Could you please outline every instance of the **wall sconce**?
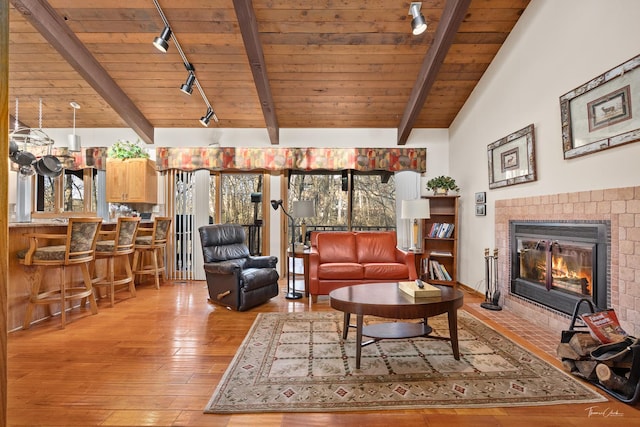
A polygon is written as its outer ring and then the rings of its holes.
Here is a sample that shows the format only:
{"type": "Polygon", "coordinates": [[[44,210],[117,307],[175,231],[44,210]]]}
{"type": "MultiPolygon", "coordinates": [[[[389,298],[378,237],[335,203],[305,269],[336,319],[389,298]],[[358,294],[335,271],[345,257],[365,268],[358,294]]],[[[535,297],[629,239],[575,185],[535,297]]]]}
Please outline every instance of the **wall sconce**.
{"type": "Polygon", "coordinates": [[[425,19],[420,10],[422,3],[420,2],[413,2],[410,4],[409,15],[413,16],[412,23],[411,21],[412,31],[413,35],[419,35],[425,32],[427,28],[427,24],[425,19]]]}

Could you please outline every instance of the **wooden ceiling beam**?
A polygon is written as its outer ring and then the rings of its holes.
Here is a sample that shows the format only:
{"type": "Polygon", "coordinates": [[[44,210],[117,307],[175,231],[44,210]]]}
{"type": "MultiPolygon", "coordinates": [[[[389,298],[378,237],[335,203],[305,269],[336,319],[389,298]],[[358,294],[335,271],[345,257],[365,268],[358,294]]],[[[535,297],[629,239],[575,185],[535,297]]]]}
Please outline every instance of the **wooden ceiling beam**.
{"type": "Polygon", "coordinates": [[[471,0],[448,0],[445,6],[435,34],[433,42],[426,55],[417,79],[411,93],[398,129],[398,145],[405,145],[416,121],[424,105],[426,99],[436,79],[441,66],[455,38],[459,28],[467,12],[471,0]]]}
{"type": "Polygon", "coordinates": [[[259,99],[271,144],[275,145],[279,144],[279,126],[277,117],[275,113],[275,106],[269,82],[266,71],[266,65],[262,46],[259,35],[257,21],[251,0],[234,0],[233,2],[246,51],[259,99]]]}
{"type": "Polygon", "coordinates": [[[74,33],[46,0],[11,0],[12,4],[24,17],[96,91],[147,144],[154,144],[154,127],[122,89],[115,82],[74,33]]]}

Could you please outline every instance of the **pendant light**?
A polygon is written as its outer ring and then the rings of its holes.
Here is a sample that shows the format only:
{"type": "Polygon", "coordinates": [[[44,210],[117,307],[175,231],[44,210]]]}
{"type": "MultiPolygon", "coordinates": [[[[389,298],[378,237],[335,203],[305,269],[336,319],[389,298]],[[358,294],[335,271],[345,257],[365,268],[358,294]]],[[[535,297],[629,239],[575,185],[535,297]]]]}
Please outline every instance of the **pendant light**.
{"type": "Polygon", "coordinates": [[[76,120],[76,110],[81,108],[77,102],[73,101],[69,103],[73,109],[73,134],[68,135],[68,148],[70,152],[77,152],[81,151],[81,141],[80,136],[75,134],[76,120]]]}

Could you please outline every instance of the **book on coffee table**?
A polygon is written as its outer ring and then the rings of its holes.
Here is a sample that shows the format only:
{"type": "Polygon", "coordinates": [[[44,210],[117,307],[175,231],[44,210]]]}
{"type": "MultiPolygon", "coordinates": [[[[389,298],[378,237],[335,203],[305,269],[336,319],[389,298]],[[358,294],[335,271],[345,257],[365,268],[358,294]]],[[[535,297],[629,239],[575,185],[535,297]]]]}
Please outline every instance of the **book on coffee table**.
{"type": "Polygon", "coordinates": [[[441,290],[438,288],[426,282],[422,282],[423,286],[421,289],[416,281],[403,281],[399,283],[399,289],[409,295],[416,298],[433,297],[439,297],[441,294],[441,290]]]}

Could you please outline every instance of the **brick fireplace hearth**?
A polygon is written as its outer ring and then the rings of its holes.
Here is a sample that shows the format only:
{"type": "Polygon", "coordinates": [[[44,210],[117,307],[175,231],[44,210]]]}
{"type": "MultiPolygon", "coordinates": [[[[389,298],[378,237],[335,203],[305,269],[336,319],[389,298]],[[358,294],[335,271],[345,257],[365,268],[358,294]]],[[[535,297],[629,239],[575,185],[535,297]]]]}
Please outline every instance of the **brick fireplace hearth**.
{"type": "MultiPolygon", "coordinates": [[[[640,187],[620,188],[538,196],[496,201],[495,212],[496,246],[501,254],[509,254],[509,221],[557,221],[561,220],[592,221],[610,221],[611,229],[610,307],[615,309],[624,329],[630,334],[636,336],[640,335],[640,187]]],[[[505,308],[544,327],[559,331],[568,327],[570,317],[509,293],[509,284],[511,260],[509,256],[499,257],[500,293],[505,296],[503,304],[505,308]]]]}

